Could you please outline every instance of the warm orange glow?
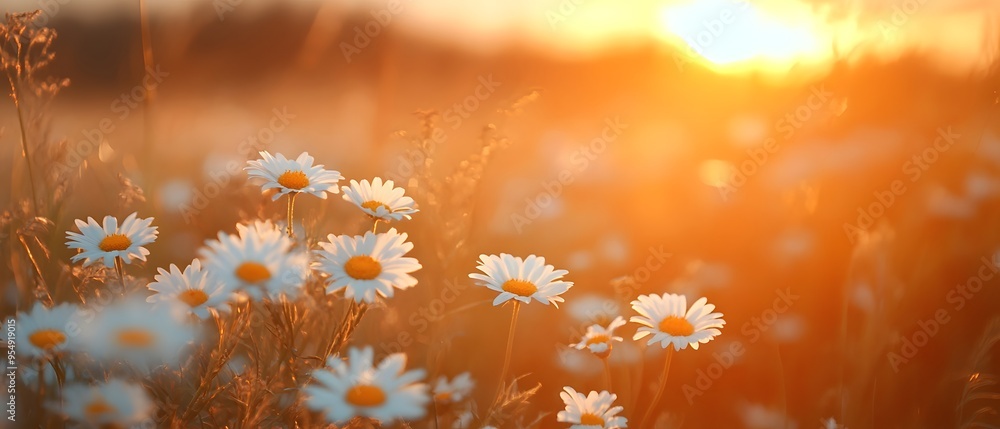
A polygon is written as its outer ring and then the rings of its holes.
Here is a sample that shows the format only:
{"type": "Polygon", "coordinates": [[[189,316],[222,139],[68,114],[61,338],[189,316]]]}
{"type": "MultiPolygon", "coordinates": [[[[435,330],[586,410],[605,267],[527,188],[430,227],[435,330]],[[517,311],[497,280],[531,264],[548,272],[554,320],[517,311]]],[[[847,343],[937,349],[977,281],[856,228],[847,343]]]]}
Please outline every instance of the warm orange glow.
{"type": "Polygon", "coordinates": [[[773,13],[750,2],[725,0],[703,0],[667,6],[660,11],[661,30],[668,40],[685,44],[689,55],[699,57],[718,70],[763,69],[786,69],[795,63],[825,60],[830,54],[819,33],[824,29],[809,25],[807,13],[799,12],[788,6],[782,15],[773,13]]]}

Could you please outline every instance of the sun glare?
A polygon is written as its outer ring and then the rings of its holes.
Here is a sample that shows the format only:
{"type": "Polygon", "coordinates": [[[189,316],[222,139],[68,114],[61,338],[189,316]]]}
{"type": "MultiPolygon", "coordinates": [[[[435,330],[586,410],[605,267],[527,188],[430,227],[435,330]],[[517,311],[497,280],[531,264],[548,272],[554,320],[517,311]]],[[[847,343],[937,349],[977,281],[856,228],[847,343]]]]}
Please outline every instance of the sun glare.
{"type": "Polygon", "coordinates": [[[660,25],[665,37],[673,42],[683,44],[683,48],[694,62],[700,60],[721,69],[750,65],[756,68],[786,68],[796,63],[811,62],[822,59],[824,55],[824,45],[806,19],[796,23],[792,20],[790,10],[780,15],[771,13],[747,1],[729,0],[701,0],[688,3],[665,6],[660,13],[660,25]]]}

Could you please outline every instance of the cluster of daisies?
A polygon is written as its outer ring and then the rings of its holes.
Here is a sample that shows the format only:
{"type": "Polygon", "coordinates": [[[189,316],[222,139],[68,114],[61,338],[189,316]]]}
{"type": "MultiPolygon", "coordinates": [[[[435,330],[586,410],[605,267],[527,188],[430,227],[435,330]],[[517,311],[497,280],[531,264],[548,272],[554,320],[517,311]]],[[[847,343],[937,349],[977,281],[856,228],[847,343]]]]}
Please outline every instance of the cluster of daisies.
{"type": "MultiPolygon", "coordinates": [[[[266,191],[276,189],[273,198],[287,197],[288,213],[285,227],[266,220],[237,225],[235,234],[222,232],[205,243],[194,260],[182,268],[173,264],[158,271],[143,297],[130,294],[106,305],[37,304],[17,316],[19,353],[40,367],[48,362],[58,371],[56,362],[70,358],[100,366],[102,374],[113,374],[116,368],[131,368],[146,376],[159,368],[178,369],[185,365],[185,351],[201,340],[199,321],[221,317],[246,302],[296,300],[310,277],[319,278],[327,291],[361,306],[392,298],[396,290],[410,289],[418,283],[412,274],[423,267],[415,258],[406,256],[414,247],[395,227],[379,233],[379,224],[409,219],[418,211],[413,200],[392,182],[375,178],[337,187],[341,174],[317,164],[306,152],[293,160],[261,151],[262,159],[250,161],[245,170],[266,191]],[[323,199],[342,190],[344,198],[373,220],[372,229],[361,235],[332,235],[312,250],[293,236],[294,199],[303,192],[323,199]]],[[[471,428],[475,417],[470,398],[474,383],[467,373],[426,385],[424,370],[406,370],[406,354],[395,353],[376,363],[371,347],[349,348],[345,356],[329,356],[325,367],[313,371],[300,393],[306,406],[336,424],[361,416],[385,422],[424,419],[431,404],[456,411],[452,427],[471,428]]],[[[533,301],[558,306],[573,283],[562,279],[567,274],[534,255],[523,258],[504,254],[480,256],[477,273],[469,274],[476,284],[497,292],[494,306],[512,303],[512,323],[500,386],[505,381],[518,308],[533,301]]],[[[84,383],[73,380],[73,374],[60,373],[67,381],[60,400],[49,405],[73,421],[96,427],[134,425],[152,417],[154,404],[141,385],[107,375],[102,383],[84,383]]],[[[126,267],[136,260],[145,261],[158,234],[152,218],[142,219],[135,212],[122,221],[107,215],[100,224],[93,218],[75,221],[79,232],[67,232],[67,246],[78,251],[71,260],[115,269],[125,291],[126,267]]],[[[640,325],[635,340],[650,336],[648,344],[678,350],[712,341],[725,323],[703,297],[688,308],[683,295],[643,295],[631,304],[638,315],[630,320],[640,325]]],[[[613,393],[592,391],[585,395],[568,386],[559,394],[567,406],[556,418],[575,427],[624,428],[627,423],[613,393]]],[[[613,333],[626,323],[620,316],[606,325],[592,325],[575,347],[607,360],[615,342],[624,341],[613,333]]],[[[482,423],[490,423],[488,411],[482,423]]]]}

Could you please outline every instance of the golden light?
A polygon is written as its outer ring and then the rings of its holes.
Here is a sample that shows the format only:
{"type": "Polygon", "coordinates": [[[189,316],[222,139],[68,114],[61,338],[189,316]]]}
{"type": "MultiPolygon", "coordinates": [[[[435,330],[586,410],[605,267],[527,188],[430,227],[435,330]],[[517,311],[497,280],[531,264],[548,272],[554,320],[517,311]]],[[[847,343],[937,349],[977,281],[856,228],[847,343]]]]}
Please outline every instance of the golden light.
{"type": "Polygon", "coordinates": [[[699,166],[698,173],[699,177],[704,184],[714,187],[722,187],[729,184],[734,166],[729,162],[722,160],[714,159],[710,159],[702,162],[699,166]]]}
{"type": "Polygon", "coordinates": [[[748,66],[757,69],[786,69],[795,64],[821,61],[829,58],[828,45],[818,33],[822,28],[815,23],[815,16],[809,11],[787,6],[778,13],[767,10],[748,1],[720,0],[699,0],[691,2],[666,6],[660,12],[660,24],[665,38],[675,43],[686,45],[681,47],[696,61],[703,60],[710,66],[723,71],[748,66]]]}

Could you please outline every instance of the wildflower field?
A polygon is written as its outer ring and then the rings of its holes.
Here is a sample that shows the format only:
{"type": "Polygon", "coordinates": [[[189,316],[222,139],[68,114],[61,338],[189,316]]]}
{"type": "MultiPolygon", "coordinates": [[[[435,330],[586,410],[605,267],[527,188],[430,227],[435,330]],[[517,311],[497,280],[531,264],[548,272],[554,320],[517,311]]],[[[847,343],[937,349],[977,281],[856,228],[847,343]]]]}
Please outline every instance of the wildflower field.
{"type": "Polygon", "coordinates": [[[8,0],[0,27],[0,311],[4,327],[3,428],[747,428],[751,429],[1000,428],[1000,66],[999,7],[988,1],[663,0],[650,2],[441,0],[289,1],[8,0]]]}

